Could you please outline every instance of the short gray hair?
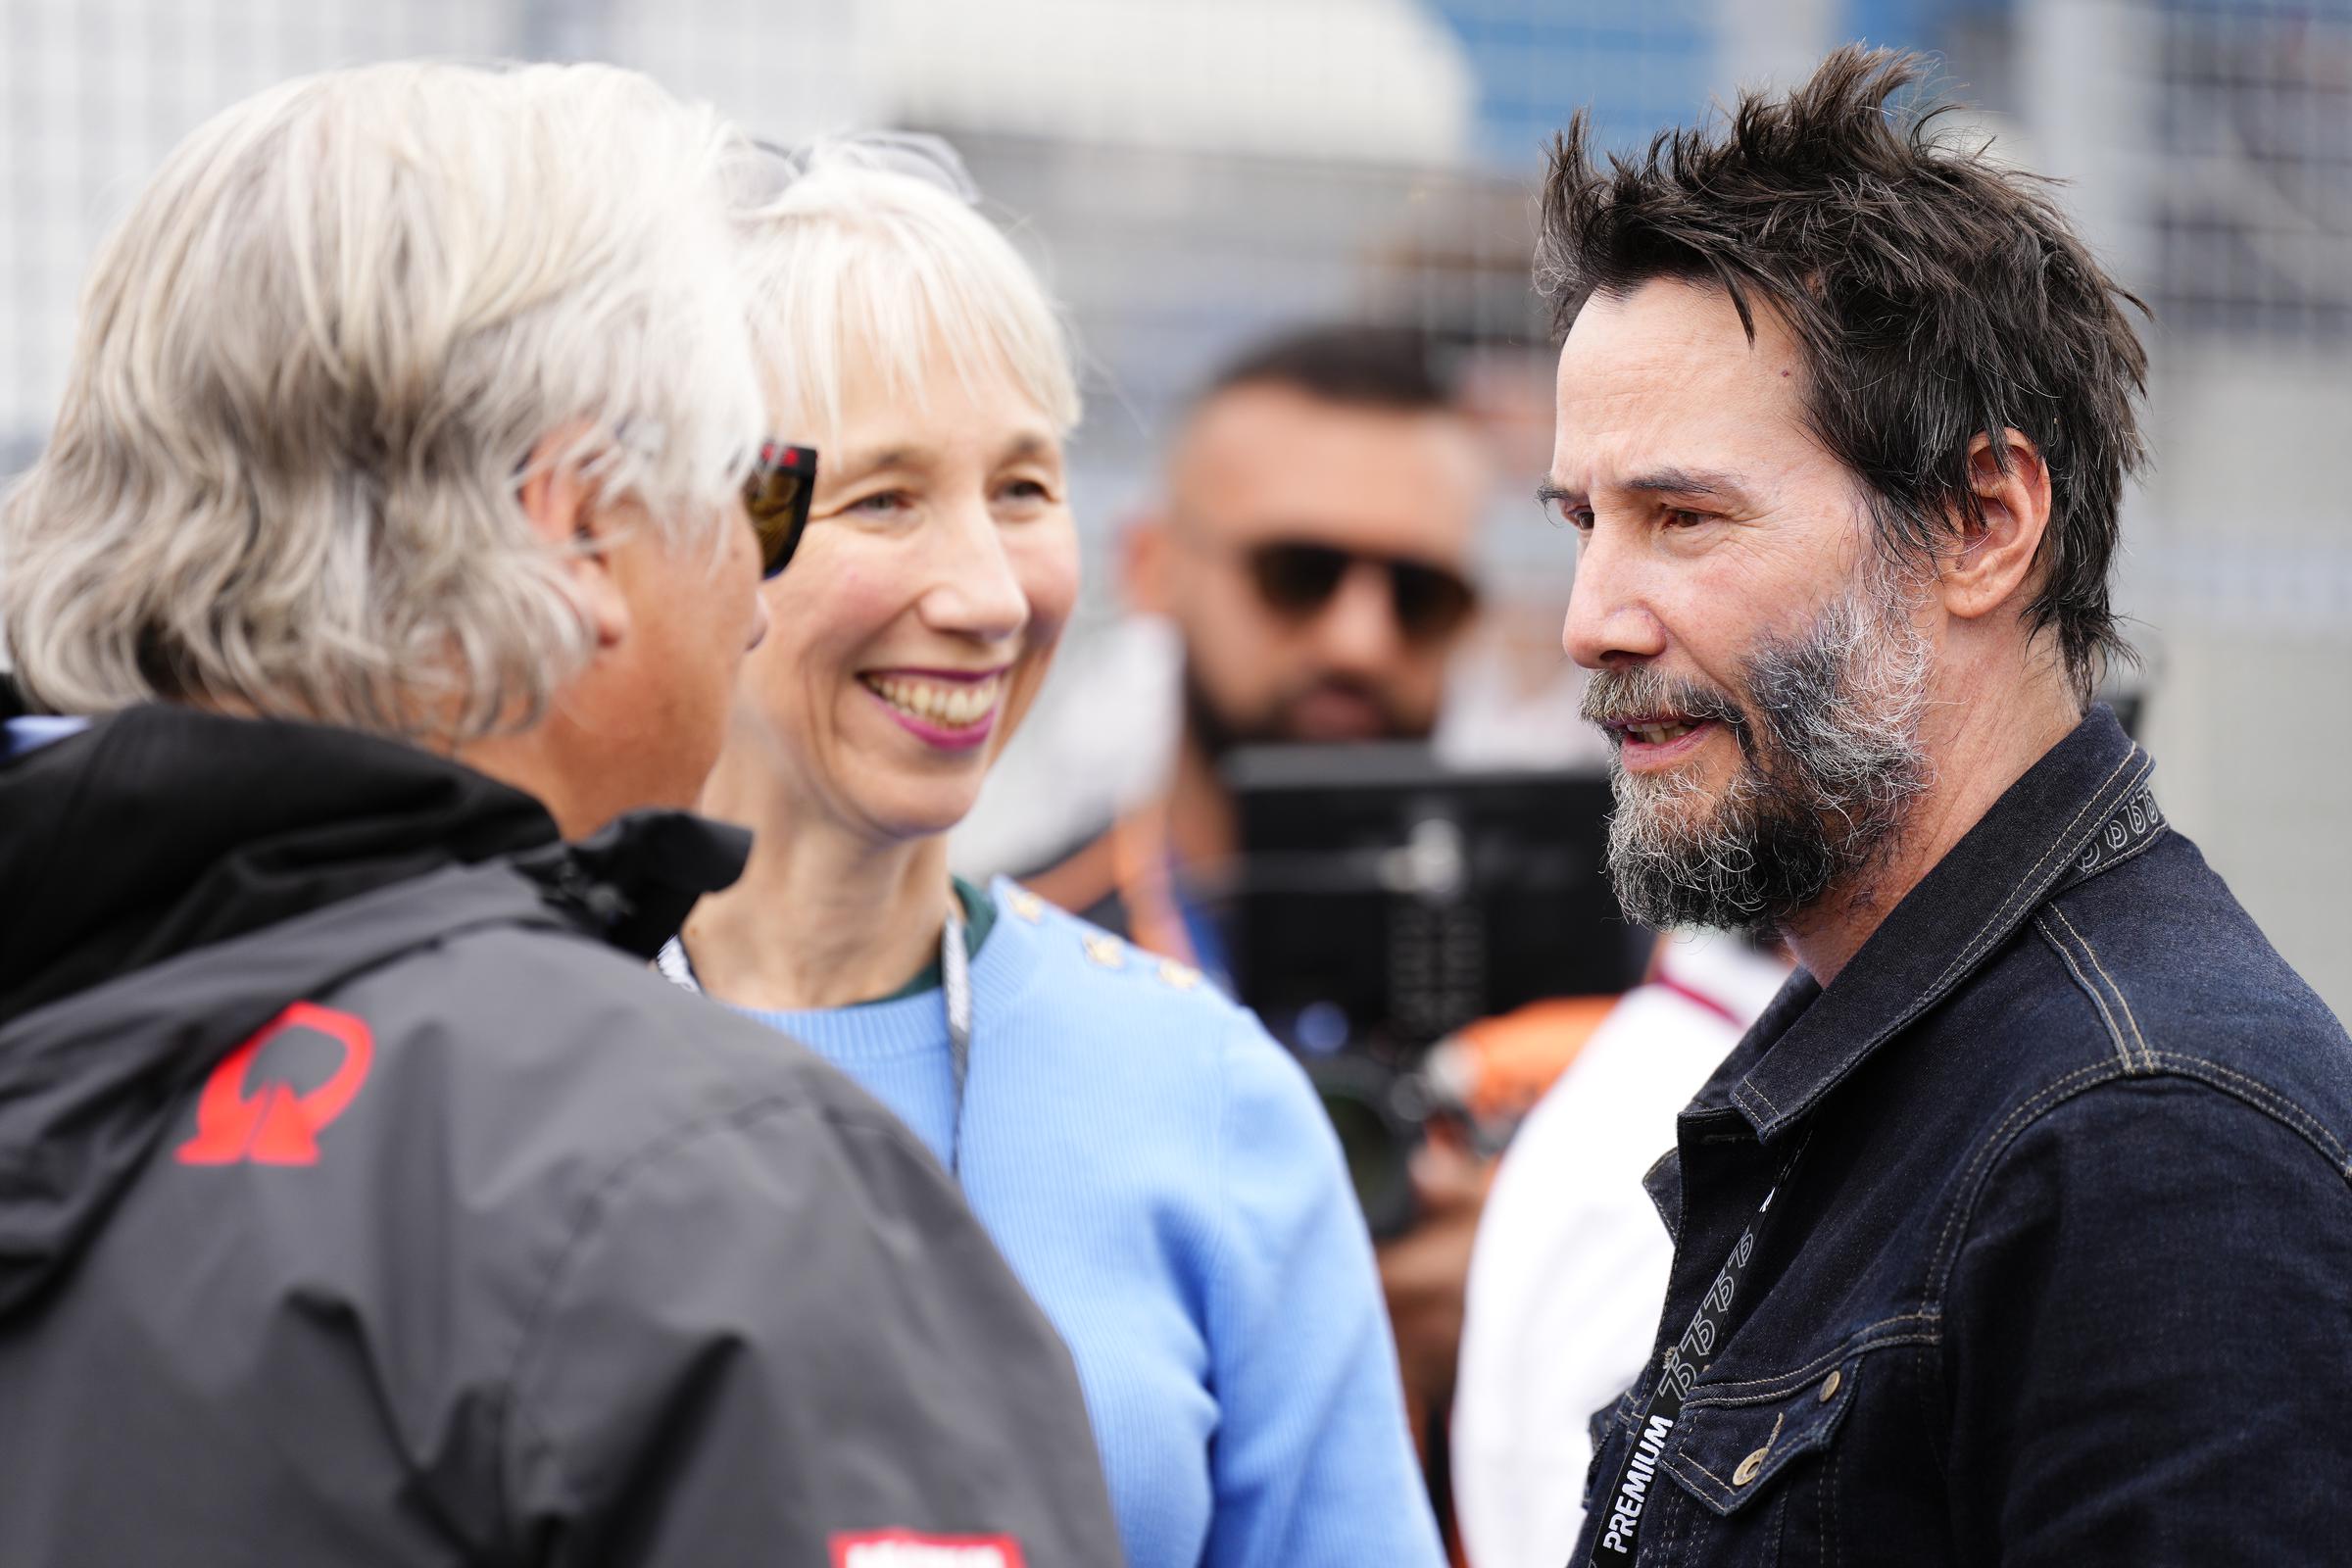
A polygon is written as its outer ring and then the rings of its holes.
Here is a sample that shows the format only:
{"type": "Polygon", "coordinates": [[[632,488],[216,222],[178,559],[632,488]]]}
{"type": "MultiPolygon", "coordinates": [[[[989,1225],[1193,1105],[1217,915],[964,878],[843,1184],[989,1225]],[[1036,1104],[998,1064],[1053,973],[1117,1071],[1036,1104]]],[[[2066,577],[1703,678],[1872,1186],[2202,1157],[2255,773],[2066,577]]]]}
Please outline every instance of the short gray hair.
{"type": "Polygon", "coordinates": [[[956,189],[913,173],[870,142],[845,136],[795,151],[782,191],[747,206],[741,220],[754,247],[762,356],[788,438],[823,445],[837,436],[846,366],[855,358],[876,368],[893,395],[920,403],[933,352],[939,348],[967,383],[1000,371],[1033,401],[1060,436],[1075,428],[1082,411],[1065,324],[1040,278],[1010,241],[956,189]]]}
{"type": "Polygon", "coordinates": [[[676,548],[716,541],[742,520],[731,497],[768,423],[748,325],[746,256],[726,217],[740,142],[710,112],[680,105],[644,77],[607,67],[478,68],[411,62],[328,74],[281,85],[219,115],[179,145],[100,253],[87,291],[69,383],[48,447],[0,511],[0,620],[23,686],[40,707],[94,713],[152,700],[184,701],[457,742],[534,718],[590,656],[591,635],[554,551],[535,535],[517,500],[530,456],[553,438],[595,479],[601,503],[640,501],[676,548]]]}

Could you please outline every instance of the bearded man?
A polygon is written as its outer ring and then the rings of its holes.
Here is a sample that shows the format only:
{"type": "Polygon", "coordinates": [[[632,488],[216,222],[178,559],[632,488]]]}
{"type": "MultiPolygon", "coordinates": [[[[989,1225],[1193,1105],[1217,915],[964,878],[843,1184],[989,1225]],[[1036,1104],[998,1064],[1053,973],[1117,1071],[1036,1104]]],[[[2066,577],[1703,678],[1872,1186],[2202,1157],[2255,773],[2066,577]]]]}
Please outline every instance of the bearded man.
{"type": "Polygon", "coordinates": [[[2352,1043],[2157,807],[2149,760],[2089,698],[2118,642],[2108,595],[2121,487],[2141,455],[2134,411],[2146,364],[2116,286],[2034,180],[1939,138],[1917,111],[1917,61],[1849,48],[1788,97],[1744,96],[1721,131],[1681,131],[1598,168],[1582,116],[1554,150],[1538,267],[1565,333],[1547,503],[1581,540],[1564,646],[1593,673],[1587,710],[1614,743],[1613,872],[1628,912],[1644,921],[1778,930],[1803,968],[1692,1102],[1648,1184],[1677,1243],[1654,1364],[1601,1415],[1578,1564],[1811,1562],[2051,1564],[2334,1561],[2352,1519],[2345,1347],[2352,1319],[2352,1043]]]}

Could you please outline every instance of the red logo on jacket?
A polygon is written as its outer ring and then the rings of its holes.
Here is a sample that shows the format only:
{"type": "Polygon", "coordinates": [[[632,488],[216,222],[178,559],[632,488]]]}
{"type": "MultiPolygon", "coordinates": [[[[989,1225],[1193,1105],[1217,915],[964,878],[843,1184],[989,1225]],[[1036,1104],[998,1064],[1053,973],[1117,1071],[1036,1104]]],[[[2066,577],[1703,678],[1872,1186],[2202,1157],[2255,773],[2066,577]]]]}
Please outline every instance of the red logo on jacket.
{"type": "Polygon", "coordinates": [[[347,1109],[365,1082],[372,1057],[372,1034],[366,1022],[356,1015],[298,1001],[223,1058],[207,1081],[196,1109],[196,1133],[175,1152],[179,1164],[197,1166],[250,1163],[306,1167],[318,1161],[317,1136],[347,1109]],[[300,1028],[333,1040],[341,1047],[341,1063],[325,1081],[305,1092],[284,1083],[267,1083],[249,1097],[246,1080],[258,1054],[279,1035],[300,1028]]]}

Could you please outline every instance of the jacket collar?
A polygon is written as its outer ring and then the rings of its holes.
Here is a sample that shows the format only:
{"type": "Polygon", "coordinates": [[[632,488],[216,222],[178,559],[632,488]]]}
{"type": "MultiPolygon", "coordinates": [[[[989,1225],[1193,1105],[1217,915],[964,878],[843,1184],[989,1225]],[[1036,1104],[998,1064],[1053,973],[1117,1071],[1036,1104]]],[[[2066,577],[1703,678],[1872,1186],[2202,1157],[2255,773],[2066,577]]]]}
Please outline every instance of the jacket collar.
{"type": "Polygon", "coordinates": [[[2153,763],[2101,705],[2027,772],[1899,904],[1826,991],[1801,974],[1751,1031],[1731,1061],[1729,1099],[1765,1142],[1780,1135],[1887,1041],[1965,982],[2061,883],[2097,874],[2153,844],[2165,824],[2146,789],[2153,763]]]}
{"type": "Polygon", "coordinates": [[[514,858],[515,867],[541,886],[546,898],[600,940],[649,961],[682,926],[686,915],[703,896],[733,885],[747,864],[753,838],[748,830],[676,810],[646,810],[626,814],[583,842],[552,845],[514,858]]]}
{"type": "Polygon", "coordinates": [[[329,726],[223,716],[155,705],[100,718],[84,733],[0,764],[0,1024],[132,971],[445,868],[511,859],[553,909],[604,940],[648,957],[700,895],[732,882],[745,863],[747,836],[674,811],[626,816],[579,846],[564,845],[540,803],[455,761],[408,746],[329,726]]]}

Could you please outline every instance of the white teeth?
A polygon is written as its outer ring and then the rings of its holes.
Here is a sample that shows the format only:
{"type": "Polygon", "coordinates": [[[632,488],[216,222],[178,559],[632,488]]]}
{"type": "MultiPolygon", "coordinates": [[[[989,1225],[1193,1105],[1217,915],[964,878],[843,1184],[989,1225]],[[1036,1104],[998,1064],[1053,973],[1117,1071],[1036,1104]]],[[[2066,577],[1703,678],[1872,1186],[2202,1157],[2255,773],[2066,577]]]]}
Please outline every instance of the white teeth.
{"type": "Polygon", "coordinates": [[[968,728],[990,714],[997,705],[1002,685],[1001,675],[970,683],[947,683],[889,676],[868,676],[864,682],[897,709],[948,728],[968,728]]]}

